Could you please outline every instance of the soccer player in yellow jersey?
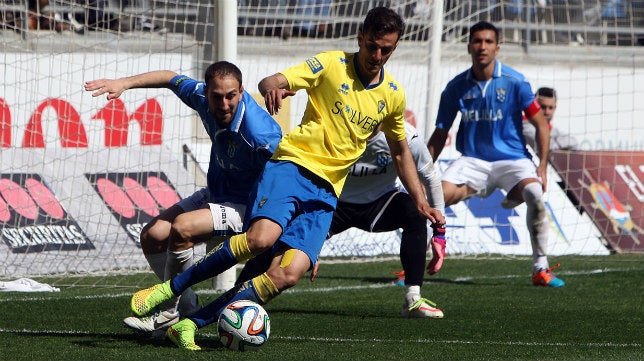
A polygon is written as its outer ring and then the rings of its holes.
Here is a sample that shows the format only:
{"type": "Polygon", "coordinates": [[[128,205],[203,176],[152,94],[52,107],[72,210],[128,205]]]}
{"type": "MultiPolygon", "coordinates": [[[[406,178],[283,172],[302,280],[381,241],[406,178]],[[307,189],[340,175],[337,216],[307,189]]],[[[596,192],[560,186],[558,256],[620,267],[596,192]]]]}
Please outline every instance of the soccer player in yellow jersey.
{"type": "Polygon", "coordinates": [[[353,54],[337,51],[321,53],[300,64],[264,79],[258,84],[270,114],[278,113],[284,98],[294,95],[296,90],[307,89],[309,100],[301,124],[284,137],[266,166],[253,193],[245,219],[245,233],[231,237],[211,252],[201,261],[169,281],[138,292],[132,297],[131,308],[138,315],[149,313],[156,306],[193,285],[264,252],[272,252],[272,261],[266,272],[236,286],[192,315],[169,328],[166,335],[180,347],[195,350],[200,348],[193,342],[196,329],[217,321],[224,307],[235,300],[245,299],[264,304],[295,284],[314,264],[325,240],[342,187],[351,166],[365,150],[367,140],[379,124],[386,137],[397,172],[420,214],[431,222],[442,225],[445,220],[441,212],[429,206],[406,140],[404,125],[405,97],[403,87],[382,68],[396,48],[404,28],[402,18],[389,8],[378,7],[369,11],[358,34],[359,51],[353,54]]]}

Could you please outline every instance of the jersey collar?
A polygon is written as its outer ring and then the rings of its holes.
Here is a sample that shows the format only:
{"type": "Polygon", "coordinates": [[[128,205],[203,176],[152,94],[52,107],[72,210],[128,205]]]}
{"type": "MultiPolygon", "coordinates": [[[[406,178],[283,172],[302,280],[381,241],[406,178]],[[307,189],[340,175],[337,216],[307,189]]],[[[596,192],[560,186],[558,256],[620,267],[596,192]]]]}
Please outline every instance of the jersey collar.
{"type": "Polygon", "coordinates": [[[245,107],[247,99],[251,96],[244,90],[242,96],[242,98],[238,105],[235,116],[228,127],[229,131],[235,132],[239,132],[245,113],[245,107]]]}
{"type": "Polygon", "coordinates": [[[356,52],[353,57],[353,64],[356,75],[357,74],[358,78],[365,89],[369,90],[378,86],[383,82],[384,78],[384,67],[381,68],[380,73],[380,78],[378,82],[374,84],[370,85],[364,80],[359,70],[359,67],[357,61],[358,53],[356,52]]]}
{"type": "MultiPolygon", "coordinates": [[[[497,59],[495,59],[495,65],[493,74],[492,78],[497,78],[501,76],[502,72],[502,63],[497,59]]],[[[470,67],[468,70],[467,75],[467,79],[473,81],[477,81],[473,76],[472,68],[470,67]]]]}

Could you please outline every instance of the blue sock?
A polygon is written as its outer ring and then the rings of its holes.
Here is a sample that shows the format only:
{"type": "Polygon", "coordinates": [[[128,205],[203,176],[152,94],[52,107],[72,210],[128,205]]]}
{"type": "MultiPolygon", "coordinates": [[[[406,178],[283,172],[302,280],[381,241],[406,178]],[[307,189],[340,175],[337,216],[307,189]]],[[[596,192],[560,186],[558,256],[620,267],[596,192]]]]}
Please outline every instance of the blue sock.
{"type": "Polygon", "coordinates": [[[179,295],[188,288],[193,285],[215,276],[225,271],[238,263],[230,248],[230,239],[227,239],[214,249],[209,252],[204,258],[178,275],[171,279],[170,285],[174,294],[179,295]]]}
{"type": "Polygon", "coordinates": [[[200,328],[204,327],[207,325],[217,322],[220,315],[225,307],[232,302],[239,300],[249,300],[257,303],[263,305],[264,303],[256,293],[252,280],[249,280],[232,288],[207,305],[196,312],[189,317],[200,328]]]}

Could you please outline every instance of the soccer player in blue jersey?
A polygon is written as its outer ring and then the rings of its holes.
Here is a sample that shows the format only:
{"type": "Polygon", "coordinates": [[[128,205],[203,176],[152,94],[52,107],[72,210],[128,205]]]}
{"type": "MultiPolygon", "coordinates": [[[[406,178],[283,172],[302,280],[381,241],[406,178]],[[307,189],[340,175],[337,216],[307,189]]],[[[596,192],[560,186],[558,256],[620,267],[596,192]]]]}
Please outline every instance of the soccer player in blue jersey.
{"type": "Polygon", "coordinates": [[[404,28],[403,20],[392,9],[377,7],[369,11],[358,35],[359,52],[334,51],[318,54],[295,66],[263,79],[258,85],[270,114],[278,112],[283,98],[294,95],[297,90],[306,89],[309,98],[301,124],[283,138],[256,185],[245,221],[245,232],[231,237],[197,264],[169,281],[135,293],[131,301],[132,310],[140,315],[150,312],[154,306],[182,292],[191,285],[220,273],[236,264],[269,250],[274,254],[267,271],[231,289],[214,301],[168,329],[168,337],[180,347],[192,350],[201,349],[194,341],[195,330],[217,321],[223,308],[232,301],[245,299],[264,304],[295,284],[314,264],[325,240],[340,193],[351,166],[365,150],[366,142],[380,123],[387,138],[396,170],[420,214],[433,223],[444,224],[444,215],[429,206],[406,140],[404,125],[405,95],[402,87],[383,67],[395,50],[404,28]]]}
{"type": "Polygon", "coordinates": [[[525,201],[527,206],[526,220],[533,249],[533,284],[538,286],[561,287],[565,283],[553,274],[547,260],[548,219],[542,198],[547,182],[547,164],[549,148],[549,131],[547,122],[528,82],[522,74],[496,60],[499,49],[498,38],[500,33],[493,24],[482,21],[470,27],[468,50],[472,60],[472,67],[453,78],[442,92],[435,129],[427,144],[433,159],[437,159],[445,144],[448,134],[457,114],[462,114],[456,141],[456,148],[463,155],[451,164],[443,174],[442,181],[446,207],[473,196],[486,197],[497,188],[505,190],[508,194],[502,203],[502,207],[511,208],[525,201]],[[540,160],[536,170],[522,133],[522,112],[536,129],[537,150],[540,160]]]}
{"type": "MultiPolygon", "coordinates": [[[[142,250],[153,271],[163,282],[194,265],[193,245],[219,236],[221,241],[230,235],[242,232],[243,218],[249,195],[265,164],[269,160],[281,139],[281,129],[269,114],[243,88],[241,70],[232,63],[222,61],[210,65],[205,72],[205,80],[201,81],[170,71],[155,71],[118,79],[100,79],[87,82],[85,88],[96,96],[107,94],[108,99],[118,98],[125,90],[135,88],[169,88],[188,106],[197,111],[212,142],[206,188],[200,190],[164,211],[145,226],[140,237],[142,250]]],[[[148,332],[167,327],[179,321],[179,312],[186,317],[198,308],[194,293],[188,288],[182,295],[180,305],[176,299],[166,303],[164,309],[145,317],[128,317],[123,321],[131,328],[148,332]]]]}

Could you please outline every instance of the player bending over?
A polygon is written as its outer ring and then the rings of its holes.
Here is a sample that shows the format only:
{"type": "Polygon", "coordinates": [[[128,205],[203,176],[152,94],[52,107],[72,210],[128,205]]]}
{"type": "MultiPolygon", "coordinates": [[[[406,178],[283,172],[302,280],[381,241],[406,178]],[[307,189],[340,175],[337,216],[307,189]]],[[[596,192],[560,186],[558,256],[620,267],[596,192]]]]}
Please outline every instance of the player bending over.
{"type": "MultiPolygon", "coordinates": [[[[94,91],[93,96],[107,95],[108,100],[118,98],[125,90],[135,88],[169,88],[187,105],[197,111],[212,142],[206,188],[200,190],[167,209],[153,219],[144,227],[140,236],[142,250],[153,271],[161,281],[167,280],[194,265],[193,246],[197,243],[224,236],[240,233],[248,197],[265,164],[274,152],[281,138],[281,129],[269,114],[243,88],[241,71],[234,64],[223,61],[210,65],[205,72],[205,81],[199,81],[171,71],[155,71],[118,79],[103,79],[88,81],[84,87],[89,91],[94,91]]],[[[144,317],[129,317],[123,320],[127,326],[137,330],[148,332],[168,327],[178,322],[180,315],[185,317],[198,309],[196,295],[188,288],[177,295],[182,294],[180,303],[175,297],[167,302],[152,315],[144,317]]]]}

